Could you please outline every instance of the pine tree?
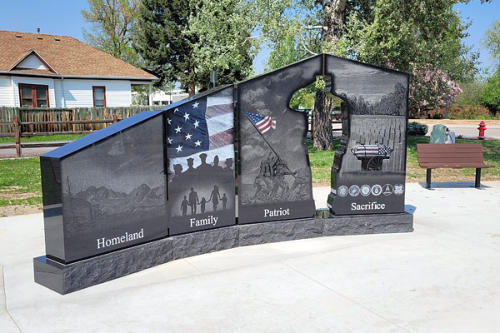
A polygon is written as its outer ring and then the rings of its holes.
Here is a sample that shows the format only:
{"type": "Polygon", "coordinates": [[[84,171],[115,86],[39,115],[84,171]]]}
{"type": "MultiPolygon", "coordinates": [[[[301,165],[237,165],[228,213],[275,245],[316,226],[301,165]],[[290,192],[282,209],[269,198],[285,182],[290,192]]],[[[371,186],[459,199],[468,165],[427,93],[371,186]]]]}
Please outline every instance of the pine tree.
{"type": "Polygon", "coordinates": [[[158,85],[168,82],[180,82],[182,87],[186,89],[190,95],[194,94],[196,88],[203,90],[210,87],[210,71],[217,71],[217,84],[230,83],[244,79],[251,74],[252,63],[255,52],[254,43],[250,37],[253,26],[246,13],[245,0],[224,0],[220,1],[204,0],[142,0],[139,10],[139,15],[135,29],[134,47],[143,59],[146,68],[160,78],[158,85]]]}
{"type": "Polygon", "coordinates": [[[192,56],[193,44],[197,41],[196,36],[189,34],[189,18],[193,13],[195,1],[191,0],[142,0],[139,9],[139,13],[134,33],[134,47],[144,61],[144,66],[161,79],[157,85],[161,85],[167,82],[180,82],[190,95],[194,94],[196,85],[195,60],[192,56]]]}

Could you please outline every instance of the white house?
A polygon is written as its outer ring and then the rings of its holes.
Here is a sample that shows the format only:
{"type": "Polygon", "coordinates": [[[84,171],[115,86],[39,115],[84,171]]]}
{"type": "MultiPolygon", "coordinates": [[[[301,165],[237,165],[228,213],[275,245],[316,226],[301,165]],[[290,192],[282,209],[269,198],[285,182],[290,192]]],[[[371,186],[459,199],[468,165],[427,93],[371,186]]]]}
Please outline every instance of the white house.
{"type": "Polygon", "coordinates": [[[169,91],[161,91],[163,90],[154,91],[151,96],[153,106],[154,105],[169,105],[171,104],[187,98],[189,97],[189,95],[185,90],[179,89],[173,89],[169,91]]]}
{"type": "Polygon", "coordinates": [[[132,101],[131,85],[150,85],[157,78],[153,75],[131,65],[104,52],[79,41],[73,37],[5,31],[0,31],[0,106],[51,107],[63,108],[82,107],[115,107],[130,106],[132,101]]]}

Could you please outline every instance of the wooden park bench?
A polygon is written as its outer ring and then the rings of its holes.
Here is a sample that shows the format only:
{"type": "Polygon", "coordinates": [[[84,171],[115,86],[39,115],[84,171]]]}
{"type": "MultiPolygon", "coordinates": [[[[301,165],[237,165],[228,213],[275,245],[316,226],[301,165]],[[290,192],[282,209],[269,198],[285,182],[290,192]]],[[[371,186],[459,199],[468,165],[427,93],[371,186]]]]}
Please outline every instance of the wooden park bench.
{"type": "Polygon", "coordinates": [[[480,188],[481,168],[491,168],[495,166],[489,166],[484,163],[483,153],[481,144],[471,143],[473,144],[417,144],[417,148],[418,162],[421,168],[427,168],[426,184],[426,188],[431,189],[431,170],[437,168],[476,168],[475,188],[480,188]]]}

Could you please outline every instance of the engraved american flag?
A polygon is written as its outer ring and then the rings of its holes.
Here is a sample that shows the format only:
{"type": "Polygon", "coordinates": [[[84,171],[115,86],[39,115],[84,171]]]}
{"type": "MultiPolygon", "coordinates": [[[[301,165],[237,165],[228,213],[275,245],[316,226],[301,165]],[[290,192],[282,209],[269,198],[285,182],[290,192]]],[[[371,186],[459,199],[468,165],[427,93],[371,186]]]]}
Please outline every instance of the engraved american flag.
{"type": "Polygon", "coordinates": [[[233,132],[234,122],[232,93],[227,89],[212,95],[183,103],[169,111],[166,117],[167,127],[167,154],[169,162],[169,169],[172,169],[174,164],[180,164],[186,170],[188,158],[194,158],[194,168],[200,163],[199,158],[199,154],[203,153],[207,154],[207,158],[210,162],[217,155],[222,162],[227,158],[234,158],[233,132]]]}

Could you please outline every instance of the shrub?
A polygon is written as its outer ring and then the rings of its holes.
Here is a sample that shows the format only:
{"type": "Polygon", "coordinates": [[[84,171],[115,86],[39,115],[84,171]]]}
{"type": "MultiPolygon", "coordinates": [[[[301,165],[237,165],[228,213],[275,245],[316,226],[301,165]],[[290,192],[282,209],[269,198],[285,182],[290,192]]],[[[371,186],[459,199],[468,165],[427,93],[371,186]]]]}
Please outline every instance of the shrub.
{"type": "Polygon", "coordinates": [[[493,114],[497,114],[500,109],[500,65],[494,74],[489,78],[487,80],[482,91],[480,99],[482,105],[488,107],[493,114]]]}
{"type": "Polygon", "coordinates": [[[477,81],[472,81],[474,82],[463,83],[459,84],[463,91],[461,94],[456,97],[456,104],[462,107],[473,105],[471,106],[479,106],[481,102],[480,100],[484,84],[483,82],[477,81]]]}
{"type": "Polygon", "coordinates": [[[409,123],[408,124],[408,130],[407,134],[410,135],[414,136],[417,135],[424,135],[427,133],[428,127],[427,125],[421,123],[415,122],[411,122],[409,123]]]}
{"type": "Polygon", "coordinates": [[[481,119],[485,120],[494,118],[487,108],[483,106],[467,106],[463,107],[454,105],[451,105],[449,112],[449,119],[481,119]]]}

